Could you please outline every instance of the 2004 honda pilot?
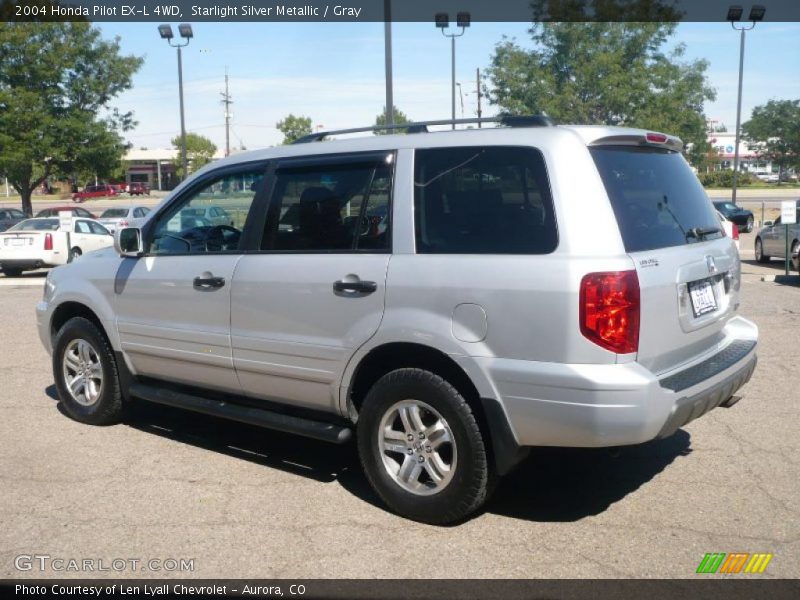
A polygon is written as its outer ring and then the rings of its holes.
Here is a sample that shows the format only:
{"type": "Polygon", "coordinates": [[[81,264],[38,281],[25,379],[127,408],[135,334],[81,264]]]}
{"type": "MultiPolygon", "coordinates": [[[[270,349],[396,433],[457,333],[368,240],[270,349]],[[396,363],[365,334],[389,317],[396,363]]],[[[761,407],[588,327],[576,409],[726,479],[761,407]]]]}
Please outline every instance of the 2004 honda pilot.
{"type": "Polygon", "coordinates": [[[506,474],[531,446],[599,447],[635,444],[665,436],[719,405],[731,405],[756,366],[757,327],[739,315],[740,263],[733,241],[724,235],[710,201],[681,154],[682,141],[666,134],[623,128],[553,125],[545,118],[501,120],[499,127],[426,133],[424,125],[403,125],[410,133],[321,141],[327,134],[314,134],[300,144],[242,154],[214,163],[188,179],[160,204],[142,227],[118,231],[115,246],[50,272],[37,311],[41,340],[52,354],[56,385],[65,410],[74,419],[95,425],[119,421],[128,400],[138,398],[338,443],[346,443],[354,430],[365,474],[385,503],[400,515],[434,524],[461,520],[481,506],[498,475],[506,474]],[[225,208],[232,225],[186,223],[180,212],[211,205],[225,208]]]}

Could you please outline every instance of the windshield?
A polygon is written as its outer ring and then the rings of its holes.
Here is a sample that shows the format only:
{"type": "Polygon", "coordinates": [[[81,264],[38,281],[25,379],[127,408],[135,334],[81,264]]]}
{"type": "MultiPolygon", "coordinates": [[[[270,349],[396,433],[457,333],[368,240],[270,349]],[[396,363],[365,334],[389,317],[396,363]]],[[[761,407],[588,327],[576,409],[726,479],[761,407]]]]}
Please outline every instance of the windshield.
{"type": "Polygon", "coordinates": [[[669,150],[628,146],[603,146],[590,149],[610,199],[627,252],[644,251],[698,242],[723,236],[716,213],[699,181],[680,154],[669,150]]]}
{"type": "Polygon", "coordinates": [[[126,209],[114,208],[106,210],[102,213],[101,218],[119,218],[127,216],[128,210],[126,209]]]}
{"type": "Polygon", "coordinates": [[[31,219],[29,220],[23,221],[8,229],[8,231],[56,231],[59,227],[59,219],[31,219]]]}

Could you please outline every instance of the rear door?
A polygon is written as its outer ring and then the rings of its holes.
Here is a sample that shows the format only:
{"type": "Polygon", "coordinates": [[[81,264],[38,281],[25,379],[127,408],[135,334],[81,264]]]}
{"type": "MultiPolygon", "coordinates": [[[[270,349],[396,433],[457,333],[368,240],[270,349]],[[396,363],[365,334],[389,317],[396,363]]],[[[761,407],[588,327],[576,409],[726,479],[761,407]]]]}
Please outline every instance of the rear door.
{"type": "Polygon", "coordinates": [[[329,412],[338,411],[338,386],[343,371],[353,352],[375,333],[383,316],[386,274],[391,252],[389,219],[379,216],[389,214],[395,154],[386,152],[279,161],[267,183],[271,198],[258,251],[244,256],[238,265],[232,291],[231,336],[234,363],[244,392],[255,398],[275,400],[329,412]]]}
{"type": "Polygon", "coordinates": [[[695,175],[679,152],[648,144],[643,139],[635,145],[593,145],[591,152],[609,196],[626,250],[634,262],[640,286],[641,310],[639,348],[636,360],[657,373],[671,369],[716,346],[723,339],[722,328],[738,307],[740,265],[734,243],[724,233],[712,205],[695,175]]]}
{"type": "Polygon", "coordinates": [[[257,183],[263,179],[264,163],[252,163],[211,172],[183,192],[149,221],[143,231],[146,254],[139,258],[124,260],[115,284],[117,325],[122,348],[140,375],[207,388],[237,393],[241,391],[232,363],[230,337],[231,285],[235,268],[243,253],[243,232],[258,188],[257,183]],[[179,214],[182,209],[197,210],[213,203],[228,206],[235,224],[224,228],[208,225],[182,224],[179,214]]]}

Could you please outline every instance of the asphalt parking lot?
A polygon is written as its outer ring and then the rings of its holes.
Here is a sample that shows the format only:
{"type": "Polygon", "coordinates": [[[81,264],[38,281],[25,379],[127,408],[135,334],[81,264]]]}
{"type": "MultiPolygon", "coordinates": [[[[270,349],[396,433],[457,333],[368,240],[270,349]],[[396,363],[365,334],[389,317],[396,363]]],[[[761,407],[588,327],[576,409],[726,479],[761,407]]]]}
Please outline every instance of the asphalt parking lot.
{"type": "Polygon", "coordinates": [[[536,449],[525,463],[502,482],[485,512],[458,526],[439,528],[408,522],[385,511],[368,487],[352,446],[338,447],[142,403],[135,406],[126,424],[102,428],[81,425],[62,415],[56,398],[48,357],[37,339],[33,309],[41,294],[41,273],[14,280],[0,276],[0,465],[0,577],[79,577],[85,573],[17,571],[14,558],[24,553],[81,559],[193,559],[194,571],[182,573],[124,571],[118,574],[137,577],[163,576],[296,578],[381,577],[401,578],[654,577],[692,578],[705,552],[766,552],[775,554],[765,573],[746,577],[800,578],[800,420],[797,415],[800,363],[800,285],[797,275],[770,281],[782,272],[782,264],[756,265],[752,259],[752,235],[742,235],[743,279],[741,312],[760,326],[760,363],[751,382],[742,390],[743,400],[730,409],[719,408],[668,439],[615,450],[536,449]]]}

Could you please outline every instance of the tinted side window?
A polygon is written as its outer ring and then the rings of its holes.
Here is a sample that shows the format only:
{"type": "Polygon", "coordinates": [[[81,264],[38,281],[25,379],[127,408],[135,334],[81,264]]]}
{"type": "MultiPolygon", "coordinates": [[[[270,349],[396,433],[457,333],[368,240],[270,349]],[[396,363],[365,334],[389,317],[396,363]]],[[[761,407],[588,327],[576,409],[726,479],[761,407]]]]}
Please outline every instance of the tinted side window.
{"type": "Polygon", "coordinates": [[[88,221],[88,224],[90,228],[92,233],[98,235],[110,235],[109,231],[99,223],[88,221]]]}
{"type": "Polygon", "coordinates": [[[480,254],[544,254],[552,252],[557,244],[557,232],[552,200],[543,157],[537,149],[524,147],[467,147],[417,150],[415,160],[415,228],[417,253],[480,254]]]}
{"type": "Polygon", "coordinates": [[[90,226],[89,222],[81,220],[75,221],[75,232],[77,233],[90,234],[91,232],[90,226]]]}
{"type": "Polygon", "coordinates": [[[382,251],[389,250],[392,164],[383,161],[378,163],[371,161],[359,163],[279,168],[276,172],[275,184],[267,226],[262,243],[262,250],[313,252],[382,251]]]}
{"type": "Polygon", "coordinates": [[[701,241],[692,231],[717,230],[706,235],[702,239],[721,237],[723,233],[713,207],[699,181],[681,155],[668,150],[630,146],[601,146],[590,150],[601,176],[613,208],[627,253],[681,245],[701,241]]]}

